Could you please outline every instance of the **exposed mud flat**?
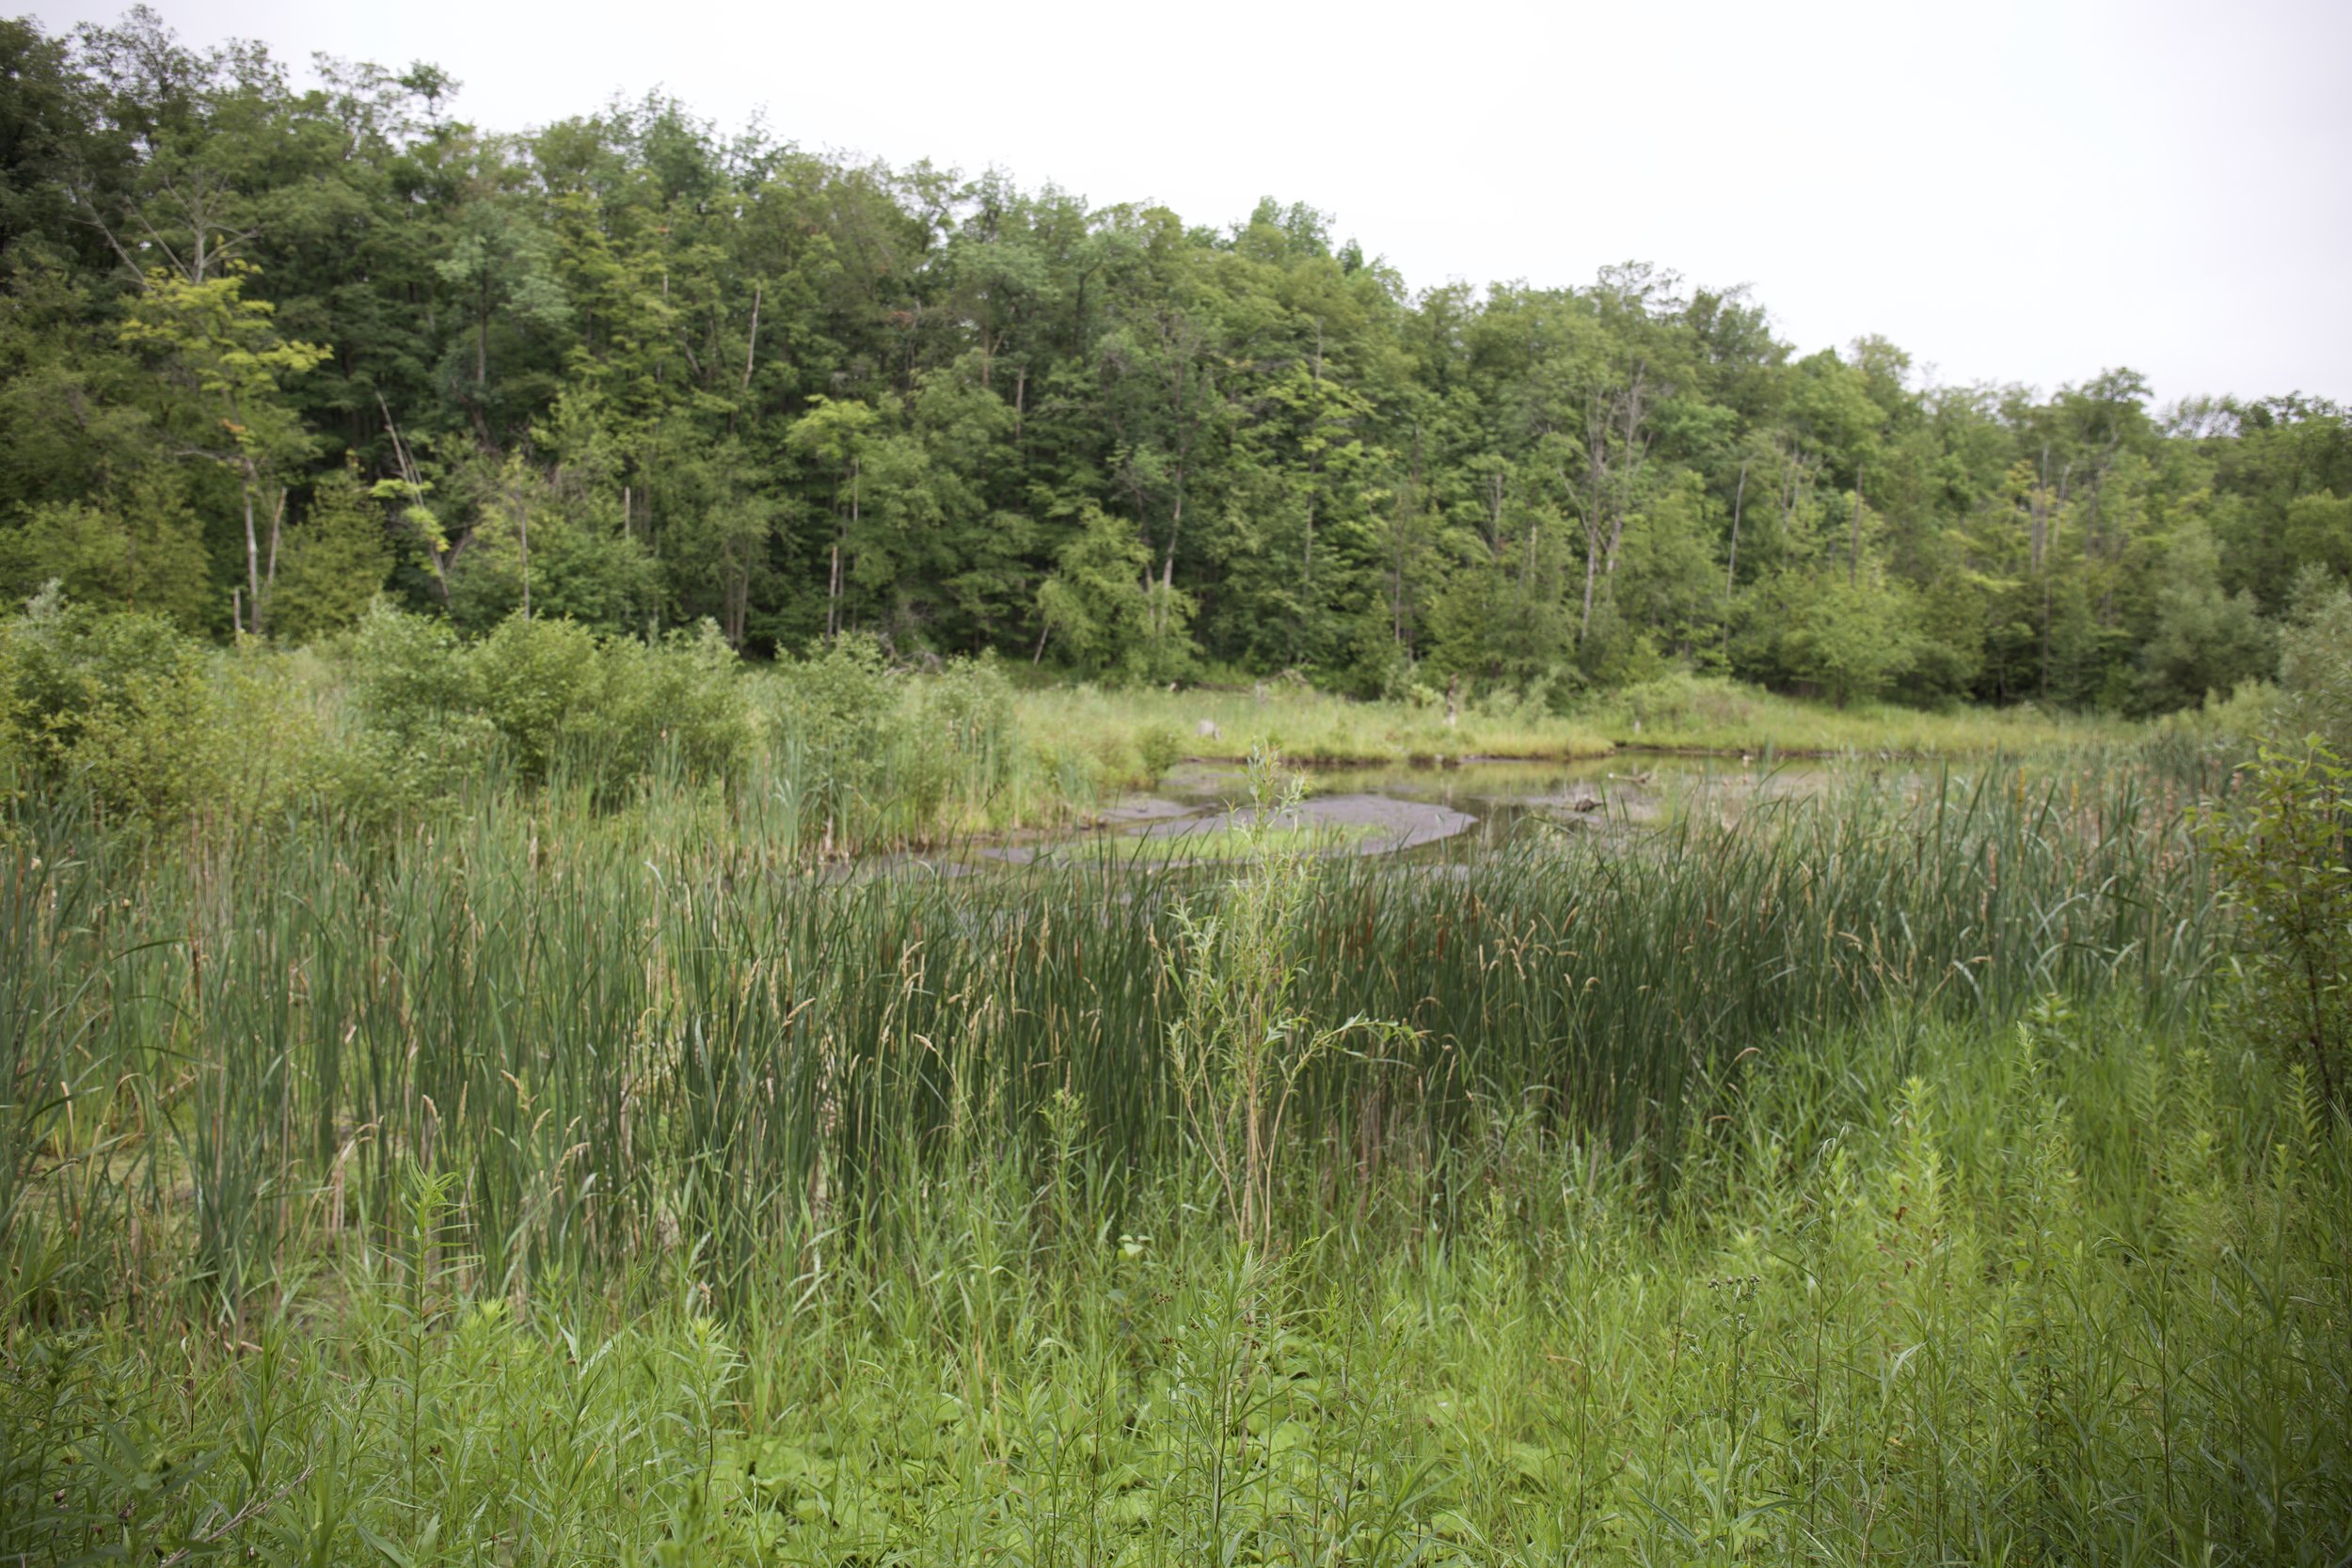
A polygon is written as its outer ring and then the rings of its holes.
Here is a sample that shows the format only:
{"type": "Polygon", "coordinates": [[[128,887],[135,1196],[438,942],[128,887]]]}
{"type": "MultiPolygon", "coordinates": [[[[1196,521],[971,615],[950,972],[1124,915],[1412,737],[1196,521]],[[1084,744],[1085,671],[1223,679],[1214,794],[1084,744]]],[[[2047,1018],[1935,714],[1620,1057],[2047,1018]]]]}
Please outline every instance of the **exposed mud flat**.
{"type": "Polygon", "coordinates": [[[1097,812],[1096,816],[1101,826],[1112,828],[1152,823],[1197,816],[1202,808],[1197,805],[1151,795],[1130,795],[1097,812]]]}
{"type": "MultiPolygon", "coordinates": [[[[1479,817],[1442,804],[1371,793],[1311,796],[1276,816],[1276,826],[1312,834],[1324,830],[1333,833],[1338,850],[1356,853],[1391,852],[1450,838],[1478,825],[1479,817]]],[[[1256,819],[1254,811],[1244,809],[1153,822],[1142,832],[1145,837],[1173,837],[1227,832],[1256,819]]]]}

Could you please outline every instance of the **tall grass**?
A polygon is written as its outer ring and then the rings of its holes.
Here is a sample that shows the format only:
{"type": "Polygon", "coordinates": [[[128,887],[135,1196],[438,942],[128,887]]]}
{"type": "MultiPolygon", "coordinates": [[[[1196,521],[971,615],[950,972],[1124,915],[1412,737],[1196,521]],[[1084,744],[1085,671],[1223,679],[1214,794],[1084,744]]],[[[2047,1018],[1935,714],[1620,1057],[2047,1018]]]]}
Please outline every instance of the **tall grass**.
{"type": "Polygon", "coordinates": [[[1219,1011],[1202,923],[1247,903],[1253,863],[1170,870],[1119,856],[970,874],[812,860],[774,802],[665,770],[629,798],[564,772],[532,794],[485,785],[398,832],[198,822],[167,835],[101,834],[64,799],[20,797],[0,837],[0,1202],[9,1274],[0,1334],[0,1560],[1501,1563],[1721,1561],[2331,1562],[2352,1517],[2351,1144],[2299,1079],[2207,1032],[2213,904],[2171,779],[2085,755],[1744,800],[1735,823],[1701,791],[1655,831],[1530,836],[1498,854],[1323,863],[1283,894],[1276,999],[1219,1011]],[[1311,1037],[1241,1227],[1200,1148],[1169,1039],[1272,1009],[1311,1037]],[[1327,1033],[1360,1014],[1404,1030],[1327,1033]]]}
{"type": "Polygon", "coordinates": [[[1412,703],[1352,701],[1289,683],[1274,683],[1249,690],[1050,689],[1023,692],[1017,704],[1025,721],[1041,734],[1062,736],[1098,753],[1116,754],[1140,734],[1163,734],[1187,756],[1238,761],[1263,745],[1303,763],[1360,763],[1486,756],[1562,758],[1605,755],[1612,745],[1598,729],[1504,697],[1478,703],[1462,697],[1451,721],[1442,698],[1412,703]]]}
{"type": "Polygon", "coordinates": [[[1577,720],[1620,745],[1710,751],[1816,754],[1856,752],[1923,756],[1953,756],[2053,751],[2129,744],[2145,733],[2144,728],[2111,717],[2047,710],[2028,702],[2001,709],[1966,705],[1927,710],[1888,702],[1862,701],[1844,705],[1782,695],[1724,677],[1676,673],[1593,696],[1578,706],[1577,720]]]}
{"type": "Polygon", "coordinates": [[[2347,1145],[2302,1101],[2113,1004],[2085,1013],[2046,1006],[2006,1031],[1886,1011],[1757,1070],[1688,1164],[1686,1201],[1661,1209],[1640,1165],[1582,1136],[1503,1117],[1466,1146],[1471,1164],[1453,1225],[1405,1200],[1272,1256],[1240,1249],[1225,1227],[1184,1223],[1189,1186],[1172,1171],[1142,1183],[1120,1227],[1099,1222],[1099,1186],[1119,1164],[1086,1122],[1062,1114],[1039,1164],[976,1150],[894,1184],[895,1224],[770,1255],[768,1286],[723,1312],[710,1259],[684,1246],[616,1260],[614,1281],[525,1299],[469,1287],[454,1193],[412,1172],[380,1243],[229,1335],[151,1333],[120,1318],[9,1342],[0,1421],[0,1550],[42,1563],[91,1554],[243,1560],[1178,1563],[1921,1562],[2332,1563],[2352,1513],[2352,1357],[2343,1231],[2347,1145]],[[1405,1245],[1378,1232],[1420,1217],[1405,1245]]]}
{"type": "MultiPolygon", "coordinates": [[[[0,853],[13,1101],[8,1119],[17,1249],[74,1263],[72,1291],[198,1276],[226,1312],[284,1271],[390,1225],[409,1165],[456,1175],[451,1219],[485,1278],[519,1291],[547,1271],[576,1275],[691,1238],[723,1280],[818,1229],[867,1222],[887,1185],[930,1161],[1023,1145],[1051,1096],[1071,1096],[1116,1170],[1152,1172],[1179,1159],[1177,1088],[1163,1044],[1183,1005],[1168,968],[1176,895],[1215,895],[1217,871],[1145,875],[1114,854],[1065,868],[951,877],[901,868],[844,877],[816,869],[706,795],[603,814],[560,790],[535,800],[492,793],[394,838],[281,832],[178,852],[76,838],[23,816],[0,853]]],[[[1448,1212],[1462,1144],[1501,1115],[1595,1135],[1670,1185],[1684,1132],[1795,1038],[1849,1026],[1886,1006],[1997,1022],[2037,995],[2127,992],[2166,1022],[2182,1018],[2210,956],[2201,866],[2126,774],[2038,778],[1996,767],[1888,796],[1754,806],[1734,829],[1700,809],[1633,847],[1536,843],[1494,859],[1330,866],[1297,916],[1299,1010],[1333,1022],[1358,1013],[1407,1024],[1410,1041],[1318,1062],[1298,1083],[1290,1163],[1299,1224],[1394,1164],[1425,1170],[1448,1212]]]]}

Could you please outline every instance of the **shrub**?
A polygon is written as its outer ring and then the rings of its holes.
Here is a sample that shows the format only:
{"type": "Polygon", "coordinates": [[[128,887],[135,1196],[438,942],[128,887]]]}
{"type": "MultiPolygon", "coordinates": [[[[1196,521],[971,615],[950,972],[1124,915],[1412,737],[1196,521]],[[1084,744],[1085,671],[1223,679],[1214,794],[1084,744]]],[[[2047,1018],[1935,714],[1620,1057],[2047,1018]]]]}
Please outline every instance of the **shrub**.
{"type": "Polygon", "coordinates": [[[284,562],[265,592],[264,625],[275,637],[298,644],[349,626],[366,612],[392,567],[392,554],[382,521],[371,510],[354,476],[340,472],[324,477],[316,484],[309,516],[286,531],[284,562]]]}
{"type": "Polygon", "coordinates": [[[2238,926],[2237,998],[2253,1034],[2273,1043],[2291,1065],[2306,1061],[2328,1103],[2344,1105],[2343,1053],[2352,1026],[2352,771],[2316,738],[2291,752],[2265,747],[2229,809],[2205,812],[2200,825],[2238,926]]]}
{"type": "Polygon", "coordinates": [[[1138,757],[1144,772],[1155,786],[1184,753],[1182,736],[1172,727],[1163,724],[1150,724],[1136,732],[1136,741],[1138,757]]]}
{"type": "Polygon", "coordinates": [[[482,643],[468,648],[444,623],[400,613],[378,603],[349,644],[353,700],[364,728],[343,783],[347,804],[379,797],[383,806],[419,805],[448,794],[495,736],[523,782],[536,785],[559,770],[571,772],[602,792],[647,772],[670,753],[696,779],[725,779],[739,769],[751,739],[751,722],[736,658],[711,624],[674,632],[659,645],[606,637],[568,620],[508,618],[482,643]]]}
{"type": "Polygon", "coordinates": [[[327,717],[333,710],[332,673],[309,650],[288,652],[247,638],[234,649],[207,657],[211,680],[209,739],[214,759],[205,778],[222,817],[242,824],[282,820],[312,800],[336,779],[331,761],[341,747],[330,737],[327,717]]]}
{"type": "Polygon", "coordinates": [[[2324,573],[2309,571],[2297,581],[2295,600],[2280,640],[2277,733],[2297,735],[2318,734],[2340,757],[2352,754],[2352,591],[2324,573]]]}
{"type": "Polygon", "coordinates": [[[900,678],[892,669],[878,641],[867,635],[849,633],[797,663],[780,664],[771,688],[771,729],[802,793],[803,810],[813,817],[838,816],[882,775],[898,714],[900,678]]]}
{"type": "Polygon", "coordinates": [[[959,657],[948,660],[937,676],[917,685],[915,711],[918,730],[924,738],[960,759],[979,765],[1005,753],[1015,728],[1010,684],[993,652],[975,658],[959,657]]]}
{"type": "Polygon", "coordinates": [[[102,807],[157,822],[181,816],[204,794],[213,772],[213,757],[204,744],[212,707],[199,648],[165,620],[140,612],[107,612],[67,603],[54,582],[0,629],[0,735],[11,758],[37,780],[53,786],[72,779],[86,785],[102,807]]]}
{"type": "Polygon", "coordinates": [[[544,782],[564,740],[604,728],[609,741],[615,718],[600,708],[607,671],[596,633],[568,620],[524,619],[518,613],[501,622],[486,640],[469,654],[482,710],[504,740],[517,770],[528,784],[544,782]]]}
{"type": "Polygon", "coordinates": [[[402,744],[415,744],[439,738],[453,723],[476,710],[471,671],[457,637],[446,622],[404,613],[378,597],[361,622],[348,647],[347,671],[353,703],[365,723],[402,744]]]}
{"type": "Polygon", "coordinates": [[[356,731],[323,759],[322,787],[340,810],[362,822],[381,822],[445,800],[482,767],[494,732],[478,706],[472,665],[455,634],[446,623],[399,611],[378,598],[342,649],[356,731]]]}
{"type": "Polygon", "coordinates": [[[753,734],[739,661],[713,621],[706,619],[693,628],[674,630],[658,645],[616,639],[603,644],[604,688],[595,718],[610,767],[632,773],[649,768],[667,749],[692,778],[706,782],[734,777],[745,760],[753,734]]]}

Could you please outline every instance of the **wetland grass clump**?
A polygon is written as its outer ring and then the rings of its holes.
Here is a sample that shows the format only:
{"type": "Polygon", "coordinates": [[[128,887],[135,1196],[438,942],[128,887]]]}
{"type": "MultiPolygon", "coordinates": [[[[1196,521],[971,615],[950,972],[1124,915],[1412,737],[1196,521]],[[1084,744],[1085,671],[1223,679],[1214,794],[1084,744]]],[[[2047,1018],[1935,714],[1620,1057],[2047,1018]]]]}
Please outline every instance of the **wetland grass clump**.
{"type": "MultiPolygon", "coordinates": [[[[492,1273],[596,1268],[677,1233],[702,1238],[717,1261],[745,1258],[815,1216],[832,1223],[868,1200],[883,1164],[1021,1141],[1049,1095],[1069,1092],[1122,1169],[1181,1160],[1180,1086],[1165,1044],[1186,1002],[1169,966],[1181,899],[1231,875],[1214,866],[1147,875],[1114,847],[1059,867],[949,876],[910,867],[839,879],[739,833],[689,795],[614,816],[563,795],[484,798],[457,817],[385,840],[311,833],[246,841],[217,855],[47,843],[26,823],[6,847],[21,916],[5,933],[11,974],[54,977],[21,1003],[14,1033],[74,1095],[51,1106],[39,1145],[78,1170],[103,1147],[117,1197],[72,1221],[75,1235],[151,1248],[194,1223],[213,1276],[244,1280],[261,1236],[316,1257],[328,1210],[344,1228],[383,1221],[411,1159],[460,1173],[455,1219],[492,1273]]],[[[1915,800],[1778,801],[1726,828],[1697,812],[1634,844],[1575,842],[1410,866],[1350,858],[1324,863],[1289,918],[1291,1008],[1307,1017],[1393,1019],[1410,1043],[1321,1060],[1298,1074],[1291,1164],[1379,1167],[1406,1151],[1442,1170],[1459,1139],[1502,1115],[1596,1135],[1672,1182],[1677,1139],[1756,1063],[1892,1006],[1998,1025],[2036,995],[2128,993],[2168,1023],[2186,1016],[2210,952],[2202,863],[2176,825],[2151,820],[2127,778],[2087,799],[2069,781],[1995,770],[1937,779],[1915,800]]]]}
{"type": "Polygon", "coordinates": [[[7,1104],[0,1560],[1549,1562],[1627,1560],[2325,1561],[2352,1514],[2348,1139],[2315,1085],[2216,1032],[2209,977],[2221,950],[2207,861],[2167,798],[2128,768],[1939,771],[1896,789],[1757,803],[1736,825],[1702,809],[1637,834],[1533,842],[1425,863],[1277,856],[1154,871],[1120,857],[952,875],[880,863],[844,876],[760,832],[757,816],[685,780],[656,780],[623,802],[572,787],[486,792],[396,831],[239,834],[232,842],[91,835],[87,817],[26,795],[0,842],[7,1104]],[[1227,1069],[1258,1048],[1279,1090],[1280,1133],[1239,1149],[1248,1204],[1232,1202],[1186,1087],[1236,1086],[1227,1069]],[[1251,929],[1270,946],[1253,991],[1208,929],[1251,929]],[[1187,1078],[1181,1045],[1213,1038],[1220,1075],[1187,1078]],[[1315,1033],[1357,1017],[1390,1021],[1375,1041],[1315,1033]],[[1251,892],[1280,888],[1279,920],[1249,922],[1251,892]]]}

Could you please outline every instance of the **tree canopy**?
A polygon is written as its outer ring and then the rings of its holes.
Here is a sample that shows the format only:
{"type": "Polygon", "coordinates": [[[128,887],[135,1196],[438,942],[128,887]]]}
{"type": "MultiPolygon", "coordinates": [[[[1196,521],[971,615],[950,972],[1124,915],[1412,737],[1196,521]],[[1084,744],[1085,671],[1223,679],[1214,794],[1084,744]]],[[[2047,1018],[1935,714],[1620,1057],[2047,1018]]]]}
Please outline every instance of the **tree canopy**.
{"type": "Polygon", "coordinates": [[[469,123],[445,71],[327,61],[304,87],[261,44],[192,49],[146,9],[64,36],[0,21],[0,585],[159,614],[198,634],[313,638],[355,620],[378,592],[480,632],[519,610],[642,637],[708,617],[738,650],[763,655],[858,630],[904,657],[994,649],[1104,679],[1286,670],[1361,693],[1454,678],[1570,691],[1685,665],[1816,694],[2164,709],[2269,672],[2298,596],[2352,576],[2352,428],[2342,406],[2297,395],[2155,407],[2140,376],[2114,368],[2057,390],[1928,385],[1885,340],[1800,355],[1754,298],[1630,262],[1578,285],[1413,288],[1308,203],[1267,200],[1228,228],[921,164],[899,169],[724,130],[658,95],[514,135],[469,123]]]}

